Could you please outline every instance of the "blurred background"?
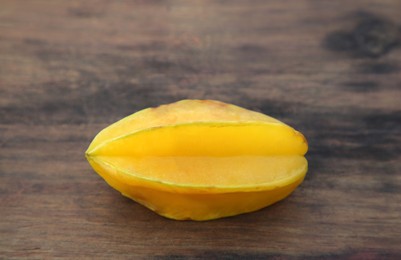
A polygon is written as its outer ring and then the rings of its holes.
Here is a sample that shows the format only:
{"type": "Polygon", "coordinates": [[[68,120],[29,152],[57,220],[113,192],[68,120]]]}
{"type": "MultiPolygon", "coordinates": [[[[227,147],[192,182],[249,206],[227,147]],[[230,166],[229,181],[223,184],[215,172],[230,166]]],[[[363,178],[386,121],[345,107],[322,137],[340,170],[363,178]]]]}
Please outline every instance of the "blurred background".
{"type": "Polygon", "coordinates": [[[96,257],[181,259],[186,258],[239,258],[298,257],[366,259],[401,258],[401,165],[400,161],[401,125],[401,0],[321,1],[306,0],[292,1],[140,1],[40,1],[0,0],[0,258],[71,258],[96,257]],[[258,212],[206,223],[169,221],[120,196],[105,184],[91,169],[84,157],[84,151],[98,131],[110,124],[140,109],[176,101],[181,99],[216,99],[268,114],[293,126],[307,136],[310,146],[308,156],[310,169],[305,181],[293,195],[284,201],[258,212]]]}

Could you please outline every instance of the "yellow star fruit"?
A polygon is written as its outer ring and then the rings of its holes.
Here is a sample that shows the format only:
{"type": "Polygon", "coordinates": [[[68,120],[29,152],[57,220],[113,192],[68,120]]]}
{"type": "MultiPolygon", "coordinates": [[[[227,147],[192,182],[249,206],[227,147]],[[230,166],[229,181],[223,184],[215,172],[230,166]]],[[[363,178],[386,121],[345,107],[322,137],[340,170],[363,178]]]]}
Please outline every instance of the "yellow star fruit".
{"type": "Polygon", "coordinates": [[[208,220],[255,211],[283,199],[292,193],[303,180],[307,171],[307,161],[304,156],[308,148],[306,140],[302,134],[291,127],[269,116],[233,105],[211,100],[183,100],[178,102],[153,108],[144,109],[113,124],[101,131],[93,140],[86,152],[86,156],[93,169],[111,186],[126,196],[167,218],[182,220],[208,220]]]}

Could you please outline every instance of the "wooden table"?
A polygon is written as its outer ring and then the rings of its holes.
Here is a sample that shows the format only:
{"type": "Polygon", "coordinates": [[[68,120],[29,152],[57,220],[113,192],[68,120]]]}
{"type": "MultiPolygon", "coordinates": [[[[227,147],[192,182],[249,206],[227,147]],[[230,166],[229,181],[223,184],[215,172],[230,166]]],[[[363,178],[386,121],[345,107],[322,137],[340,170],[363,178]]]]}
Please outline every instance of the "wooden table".
{"type": "Polygon", "coordinates": [[[240,258],[249,259],[283,258],[330,259],[401,259],[401,36],[401,0],[334,1],[44,1],[0,0],[0,259],[51,259],[61,257],[69,259],[89,258],[98,259],[185,259],[189,258],[222,259],[240,258]],[[306,180],[288,199],[257,212],[208,222],[174,221],[163,218],[127,199],[111,188],[91,169],[84,156],[84,151],[96,133],[109,124],[140,109],[185,98],[216,99],[236,104],[274,116],[303,132],[310,143],[308,157],[310,168],[306,180]]]}

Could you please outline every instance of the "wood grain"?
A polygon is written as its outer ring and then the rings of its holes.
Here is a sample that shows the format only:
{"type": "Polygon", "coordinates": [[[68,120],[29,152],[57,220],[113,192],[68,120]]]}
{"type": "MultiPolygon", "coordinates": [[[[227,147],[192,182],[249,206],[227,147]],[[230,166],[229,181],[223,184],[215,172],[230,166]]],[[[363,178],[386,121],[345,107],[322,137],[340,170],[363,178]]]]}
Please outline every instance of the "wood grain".
{"type": "Polygon", "coordinates": [[[233,259],[299,258],[316,259],[401,259],[401,35],[401,2],[396,0],[335,1],[87,1],[0,1],[0,259],[94,258],[99,259],[233,259]],[[310,170],[304,183],[286,200],[254,213],[208,222],[179,222],[165,219],[118,194],[93,172],[84,157],[84,151],[96,133],[109,124],[140,109],[185,98],[217,99],[267,113],[292,125],[306,135],[310,144],[308,156],[310,170]]]}

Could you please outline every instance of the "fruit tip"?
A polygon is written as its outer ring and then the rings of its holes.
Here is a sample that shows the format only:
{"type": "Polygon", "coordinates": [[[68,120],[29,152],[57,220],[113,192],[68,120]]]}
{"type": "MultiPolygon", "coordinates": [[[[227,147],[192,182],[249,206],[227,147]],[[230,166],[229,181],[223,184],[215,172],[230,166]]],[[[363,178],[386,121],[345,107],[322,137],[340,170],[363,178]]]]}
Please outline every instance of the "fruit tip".
{"type": "Polygon", "coordinates": [[[85,156],[86,158],[90,158],[91,156],[91,152],[88,150],[85,151],[85,156]]]}

